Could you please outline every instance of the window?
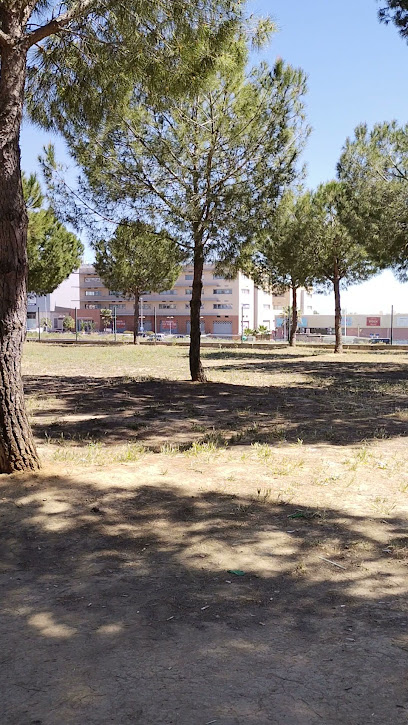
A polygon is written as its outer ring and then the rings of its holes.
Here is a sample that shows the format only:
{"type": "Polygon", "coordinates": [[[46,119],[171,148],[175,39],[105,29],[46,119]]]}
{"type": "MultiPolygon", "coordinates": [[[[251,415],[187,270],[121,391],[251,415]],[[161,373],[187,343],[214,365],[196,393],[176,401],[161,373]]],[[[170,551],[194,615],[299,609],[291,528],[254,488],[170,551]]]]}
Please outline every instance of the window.
{"type": "Polygon", "coordinates": [[[166,303],[162,303],[160,304],[159,305],[159,309],[176,309],[178,305],[174,304],[166,303]]]}
{"type": "Polygon", "coordinates": [[[86,290],[85,292],[85,296],[101,296],[101,292],[98,290],[86,290]]]}
{"type": "Polygon", "coordinates": [[[172,295],[176,295],[177,293],[177,291],[175,290],[169,290],[161,292],[160,291],[160,295],[168,295],[166,296],[172,295]]]}
{"type": "Polygon", "coordinates": [[[149,304],[143,303],[143,310],[149,310],[151,309],[151,305],[149,304]]]}
{"type": "Polygon", "coordinates": [[[250,290],[247,288],[245,288],[241,290],[241,294],[245,295],[249,295],[250,294],[250,290]]]}
{"type": "Polygon", "coordinates": [[[185,294],[188,295],[192,294],[192,288],[190,287],[191,288],[186,288],[185,290],[185,294]]]}
{"type": "Polygon", "coordinates": [[[270,304],[263,304],[263,309],[266,310],[270,310],[271,306],[270,304]]]}
{"type": "Polygon", "coordinates": [[[219,275],[214,273],[213,275],[213,279],[218,280],[222,280],[225,278],[221,275],[219,275]]]}
{"type": "Polygon", "coordinates": [[[96,285],[101,285],[102,283],[102,281],[100,277],[85,277],[84,280],[85,284],[96,285]]]}
{"type": "Polygon", "coordinates": [[[269,331],[270,327],[270,320],[263,320],[263,324],[269,331]]]}
{"type": "Polygon", "coordinates": [[[213,293],[214,295],[223,294],[232,294],[232,289],[226,288],[223,288],[219,289],[213,289],[213,293]]]}
{"type": "Polygon", "coordinates": [[[219,304],[213,304],[213,308],[216,309],[232,309],[232,304],[223,304],[217,303],[219,304]]]}
{"type": "Polygon", "coordinates": [[[126,304],[109,304],[109,309],[113,310],[124,309],[126,308],[126,304]]]}
{"type": "Polygon", "coordinates": [[[250,305],[248,304],[242,304],[242,309],[250,309],[250,305]]]}
{"type": "Polygon", "coordinates": [[[109,291],[109,296],[122,296],[122,293],[117,291],[109,291]]]}
{"type": "Polygon", "coordinates": [[[194,276],[193,274],[185,274],[185,280],[188,281],[192,281],[194,276]]]}
{"type": "Polygon", "coordinates": [[[85,304],[85,309],[92,309],[96,310],[97,309],[101,309],[101,304],[85,304]]]}

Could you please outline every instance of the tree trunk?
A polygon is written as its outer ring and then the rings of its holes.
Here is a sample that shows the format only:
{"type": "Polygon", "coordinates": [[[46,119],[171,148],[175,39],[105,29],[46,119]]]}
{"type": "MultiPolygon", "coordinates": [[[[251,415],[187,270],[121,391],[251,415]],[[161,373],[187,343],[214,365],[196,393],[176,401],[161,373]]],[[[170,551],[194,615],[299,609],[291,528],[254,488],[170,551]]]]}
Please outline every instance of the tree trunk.
{"type": "MultiPolygon", "coordinates": [[[[15,471],[34,470],[40,467],[25,407],[21,371],[21,360],[26,327],[27,241],[27,215],[23,196],[21,180],[19,139],[23,105],[26,64],[26,53],[19,47],[1,47],[0,95],[0,473],[10,473],[15,471]]],[[[16,35],[18,29],[12,27],[13,18],[9,17],[3,20],[3,31],[16,35]]]]}
{"type": "Polygon", "coordinates": [[[190,347],[189,352],[190,372],[192,381],[199,382],[206,382],[206,377],[202,366],[200,354],[200,341],[201,335],[200,322],[203,268],[204,264],[204,254],[202,240],[197,233],[194,240],[194,270],[192,290],[192,296],[190,304],[190,347]]]}
{"type": "Polygon", "coordinates": [[[139,338],[138,334],[139,328],[139,308],[140,296],[139,292],[135,292],[134,297],[134,325],[133,344],[139,344],[139,338]]]}
{"type": "Polygon", "coordinates": [[[340,280],[338,268],[337,260],[335,261],[333,281],[335,301],[335,346],[334,353],[342,353],[343,351],[342,333],[341,322],[341,310],[340,287],[340,280]]]}
{"type": "Polygon", "coordinates": [[[295,285],[292,285],[292,315],[290,333],[289,341],[289,345],[292,347],[296,346],[296,335],[298,323],[297,297],[297,289],[295,285]]]}

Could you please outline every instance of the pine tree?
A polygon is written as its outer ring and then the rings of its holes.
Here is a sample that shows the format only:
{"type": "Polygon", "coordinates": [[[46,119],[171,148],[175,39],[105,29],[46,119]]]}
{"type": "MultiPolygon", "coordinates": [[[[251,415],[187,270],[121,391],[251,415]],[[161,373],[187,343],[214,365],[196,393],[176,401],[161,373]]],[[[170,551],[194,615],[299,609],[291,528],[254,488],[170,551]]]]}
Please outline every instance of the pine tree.
{"type": "MultiPolygon", "coordinates": [[[[88,207],[98,210],[101,215],[113,219],[120,209],[124,213],[133,208],[135,216],[161,221],[169,229],[173,230],[178,243],[194,266],[190,312],[190,373],[193,381],[206,381],[200,355],[200,317],[203,267],[206,261],[218,261],[234,256],[241,247],[250,242],[255,232],[263,223],[263,209],[266,197],[272,202],[280,198],[283,188],[291,183],[297,172],[297,162],[307,131],[304,124],[303,104],[306,82],[302,71],[278,62],[272,70],[265,63],[246,74],[247,46],[244,38],[238,38],[221,57],[217,73],[210,78],[203,89],[165,107],[148,97],[142,111],[137,103],[137,88],[126,109],[122,106],[96,134],[86,127],[74,137],[67,136],[71,152],[83,172],[79,193],[86,202],[85,217],[89,216],[88,207]]],[[[51,152],[46,165],[50,190],[59,208],[67,210],[70,196],[65,194],[51,152]]],[[[70,218],[74,221],[78,211],[76,206],[70,218]]]]}
{"type": "Polygon", "coordinates": [[[348,221],[348,203],[344,188],[340,182],[332,181],[318,187],[313,199],[314,209],[314,243],[312,247],[315,280],[322,290],[332,286],[335,299],[335,353],[341,353],[343,348],[341,326],[341,288],[367,279],[376,272],[377,268],[363,245],[356,240],[345,221],[348,221]]]}
{"type": "Polygon", "coordinates": [[[139,313],[139,304],[141,295],[147,291],[154,292],[162,292],[171,288],[179,275],[181,270],[180,264],[182,259],[179,249],[172,238],[164,231],[158,231],[152,226],[140,221],[129,222],[125,219],[116,229],[114,236],[107,240],[100,240],[94,244],[96,260],[95,267],[107,287],[112,290],[118,290],[124,295],[134,300],[134,344],[138,343],[139,313]]]}
{"type": "Polygon", "coordinates": [[[160,0],[151,3],[144,0],[71,0],[55,5],[47,0],[4,0],[0,4],[0,268],[3,274],[0,289],[0,367],[2,378],[0,390],[0,473],[39,468],[39,463],[25,409],[21,373],[21,359],[26,323],[27,229],[28,223],[21,182],[19,140],[27,75],[29,82],[29,108],[37,121],[49,126],[58,125],[66,109],[79,125],[89,111],[97,122],[127,95],[128,88],[138,82],[140,93],[139,100],[143,102],[143,88],[150,84],[153,89],[165,88],[168,93],[185,91],[187,85],[199,86],[200,79],[211,71],[218,49],[236,25],[236,3],[226,0],[160,0]]]}
{"type": "Polygon", "coordinates": [[[342,183],[344,192],[347,197],[347,206],[343,210],[343,218],[354,238],[366,247],[369,254],[380,268],[392,267],[395,273],[401,281],[406,281],[408,273],[408,126],[400,127],[395,121],[390,123],[378,123],[370,131],[365,123],[355,129],[354,138],[346,140],[338,166],[338,176],[342,183]]]}
{"type": "Polygon", "coordinates": [[[79,239],[59,222],[51,208],[41,208],[44,202],[44,198],[36,174],[31,174],[28,178],[23,172],[22,177],[23,192],[28,212],[28,228],[27,241],[28,263],[28,277],[27,288],[29,292],[34,292],[39,295],[43,295],[53,292],[71,273],[79,265],[84,248],[79,239]]]}
{"type": "Polygon", "coordinates": [[[266,219],[267,223],[263,231],[256,239],[254,256],[250,273],[258,285],[277,294],[283,294],[287,289],[291,290],[292,303],[290,307],[290,325],[289,342],[290,346],[295,346],[298,323],[298,311],[297,292],[300,287],[309,287],[313,285],[315,269],[311,248],[315,238],[315,225],[313,201],[311,193],[305,193],[298,196],[292,191],[288,191],[284,196],[278,207],[272,206],[266,219]]]}

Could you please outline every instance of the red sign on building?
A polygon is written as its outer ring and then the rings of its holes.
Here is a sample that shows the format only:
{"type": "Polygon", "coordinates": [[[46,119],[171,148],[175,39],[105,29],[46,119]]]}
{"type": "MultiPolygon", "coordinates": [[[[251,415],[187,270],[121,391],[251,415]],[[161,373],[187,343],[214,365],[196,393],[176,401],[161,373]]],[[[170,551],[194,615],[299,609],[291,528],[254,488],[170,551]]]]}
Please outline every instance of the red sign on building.
{"type": "Polygon", "coordinates": [[[366,322],[366,326],[369,327],[380,327],[381,325],[381,318],[379,317],[367,317],[366,322]]]}

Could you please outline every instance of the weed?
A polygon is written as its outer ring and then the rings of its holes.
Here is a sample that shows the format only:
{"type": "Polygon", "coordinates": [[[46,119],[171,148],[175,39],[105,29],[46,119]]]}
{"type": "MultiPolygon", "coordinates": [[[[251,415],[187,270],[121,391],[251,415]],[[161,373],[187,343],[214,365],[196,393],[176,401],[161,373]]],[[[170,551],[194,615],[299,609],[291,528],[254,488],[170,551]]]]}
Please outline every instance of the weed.
{"type": "Polygon", "coordinates": [[[189,448],[185,451],[185,455],[190,456],[196,456],[203,455],[212,456],[219,453],[221,449],[214,441],[202,441],[200,442],[194,441],[189,448]]]}
{"type": "Polygon", "coordinates": [[[383,515],[389,516],[395,509],[395,504],[391,504],[386,497],[376,496],[373,500],[373,508],[378,514],[383,515]]]}
{"type": "Polygon", "coordinates": [[[180,452],[180,448],[178,444],[169,443],[165,443],[165,444],[161,446],[160,451],[162,454],[167,455],[175,455],[179,453],[180,452]]]}
{"type": "Polygon", "coordinates": [[[141,456],[146,452],[144,446],[138,443],[129,443],[124,449],[120,451],[114,456],[114,460],[120,463],[132,462],[139,460],[141,456]]]}

